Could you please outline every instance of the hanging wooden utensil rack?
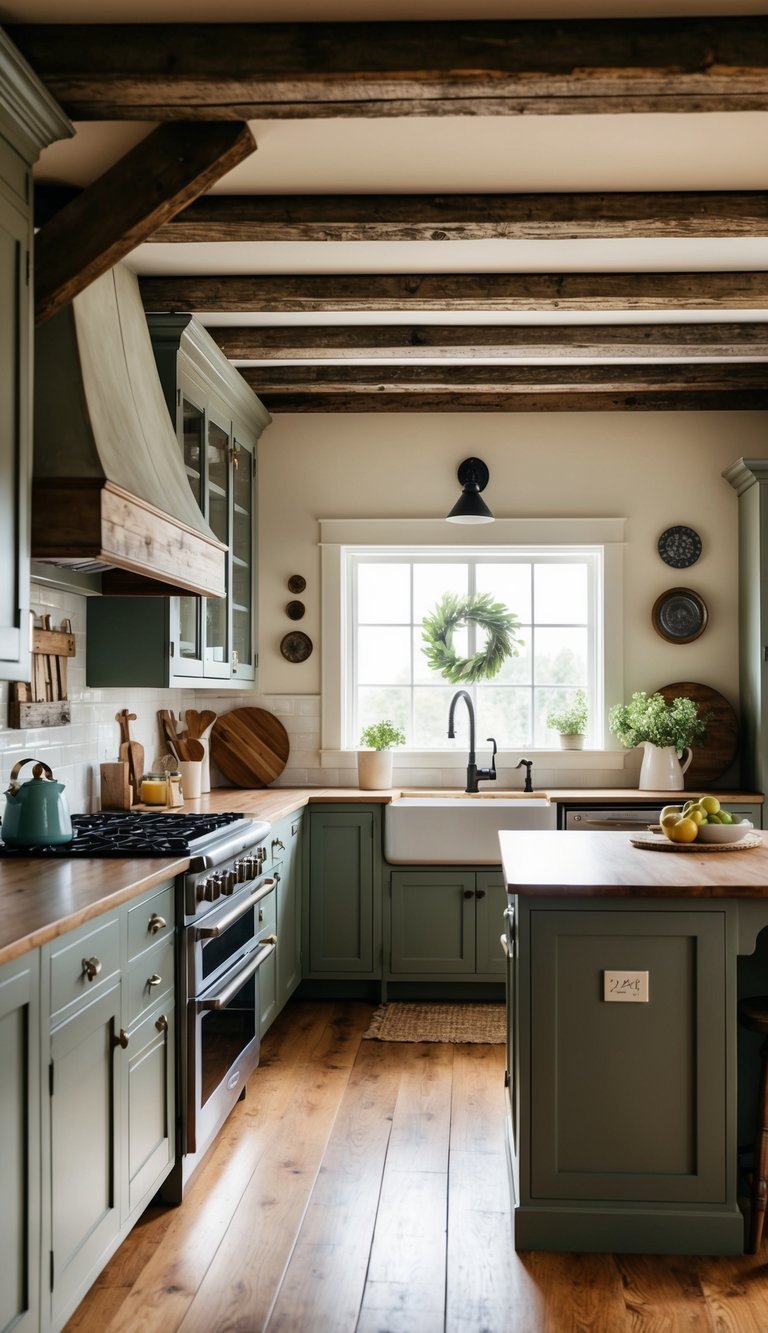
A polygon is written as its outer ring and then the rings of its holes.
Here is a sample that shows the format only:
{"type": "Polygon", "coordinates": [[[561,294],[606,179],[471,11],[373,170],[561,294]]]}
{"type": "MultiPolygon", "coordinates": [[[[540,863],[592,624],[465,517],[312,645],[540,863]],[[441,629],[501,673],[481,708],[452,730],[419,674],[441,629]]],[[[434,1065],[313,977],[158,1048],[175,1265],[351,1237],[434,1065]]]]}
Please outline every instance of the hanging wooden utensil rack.
{"type": "Polygon", "coordinates": [[[71,706],[67,696],[67,659],[75,656],[76,650],[75,638],[69,620],[65,620],[59,630],[53,630],[50,615],[44,615],[40,626],[32,628],[32,678],[30,682],[12,682],[9,709],[9,727],[24,728],[68,724],[71,720],[71,706]]]}

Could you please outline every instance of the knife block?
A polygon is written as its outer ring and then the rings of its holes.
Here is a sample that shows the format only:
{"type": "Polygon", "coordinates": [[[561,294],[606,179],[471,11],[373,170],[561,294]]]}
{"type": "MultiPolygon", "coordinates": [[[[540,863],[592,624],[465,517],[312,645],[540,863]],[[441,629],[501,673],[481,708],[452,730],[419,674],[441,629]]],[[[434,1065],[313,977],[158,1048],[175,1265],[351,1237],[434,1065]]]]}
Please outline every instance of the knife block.
{"type": "Polygon", "coordinates": [[[130,811],[132,807],[132,791],[129,778],[129,765],[127,760],[113,762],[108,762],[100,764],[100,790],[101,810],[106,811],[130,811]]]}

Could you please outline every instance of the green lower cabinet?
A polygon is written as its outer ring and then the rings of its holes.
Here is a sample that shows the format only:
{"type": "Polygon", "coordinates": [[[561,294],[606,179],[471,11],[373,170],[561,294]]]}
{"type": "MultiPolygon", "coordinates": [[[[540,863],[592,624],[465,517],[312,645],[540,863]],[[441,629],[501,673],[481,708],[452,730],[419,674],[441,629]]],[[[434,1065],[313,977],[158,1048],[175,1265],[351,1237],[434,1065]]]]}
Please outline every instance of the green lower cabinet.
{"type": "Polygon", "coordinates": [[[48,1317],[52,1326],[59,1329],[100,1269],[103,1255],[110,1250],[120,1231],[119,1153],[123,1129],[121,1086],[122,1065],[118,1063],[115,1042],[121,1026],[121,987],[119,978],[53,1030],[50,1040],[48,1142],[49,1215],[46,1230],[50,1240],[48,1317]]]}
{"type": "Polygon", "coordinates": [[[0,1330],[29,1333],[39,1327],[39,1256],[40,1234],[39,1203],[40,1175],[39,1021],[39,956],[33,952],[0,968],[0,1176],[2,1183],[2,1206],[0,1210],[0,1330]]]}
{"type": "Polygon", "coordinates": [[[157,1186],[174,1164],[176,1147],[175,1124],[175,1007],[171,996],[171,1003],[164,1005],[162,1011],[150,1013],[131,1033],[127,1050],[127,1122],[126,1129],[127,1187],[124,1203],[127,1210],[126,1220],[134,1221],[157,1186]]]}
{"type": "Polygon", "coordinates": [[[305,978],[330,978],[376,979],[381,977],[380,913],[380,808],[362,809],[355,805],[347,810],[311,810],[309,817],[308,890],[304,907],[305,978]]]}
{"type": "Polygon", "coordinates": [[[277,917],[277,932],[278,942],[276,962],[278,1011],[282,1008],[299,985],[301,978],[301,907],[302,867],[301,860],[303,815],[295,815],[277,826],[277,833],[284,846],[283,859],[276,873],[277,917]]]}
{"type": "Polygon", "coordinates": [[[389,976],[393,978],[503,980],[505,964],[500,942],[507,896],[500,870],[480,871],[439,867],[429,870],[419,869],[391,872],[389,976]]]}
{"type": "Polygon", "coordinates": [[[724,1254],[741,1252],[744,1226],[736,1203],[735,1058],[735,982],[727,948],[728,909],[658,910],[543,907],[538,902],[519,911],[518,1033],[520,1053],[520,1205],[515,1226],[518,1249],[615,1250],[724,1254]],[[647,981],[647,1001],[638,990],[637,973],[647,981]]]}

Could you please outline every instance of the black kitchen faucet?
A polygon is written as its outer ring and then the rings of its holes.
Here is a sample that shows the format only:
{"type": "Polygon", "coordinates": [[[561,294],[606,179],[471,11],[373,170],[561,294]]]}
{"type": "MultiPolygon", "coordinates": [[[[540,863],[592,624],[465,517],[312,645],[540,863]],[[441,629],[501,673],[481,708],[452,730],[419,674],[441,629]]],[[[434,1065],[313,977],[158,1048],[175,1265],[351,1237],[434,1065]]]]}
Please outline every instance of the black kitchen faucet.
{"type": "Polygon", "coordinates": [[[465,791],[471,794],[475,794],[479,792],[478,779],[495,781],[497,777],[495,763],[497,748],[496,740],[492,737],[487,738],[493,745],[491,768],[477,768],[475,750],[475,718],[473,705],[470,695],[464,690],[460,690],[453,697],[450,704],[448,726],[448,738],[455,739],[454,716],[456,703],[461,697],[465,700],[469,714],[470,742],[467,770],[467,783],[465,791]]]}

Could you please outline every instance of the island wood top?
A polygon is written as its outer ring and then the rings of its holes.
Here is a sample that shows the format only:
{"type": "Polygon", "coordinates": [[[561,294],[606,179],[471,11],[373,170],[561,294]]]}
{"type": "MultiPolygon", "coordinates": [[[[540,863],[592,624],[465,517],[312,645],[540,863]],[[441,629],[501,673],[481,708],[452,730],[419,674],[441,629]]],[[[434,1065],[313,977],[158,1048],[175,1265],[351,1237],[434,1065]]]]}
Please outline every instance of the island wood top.
{"type": "Polygon", "coordinates": [[[499,835],[505,881],[511,894],[532,897],[575,896],[668,897],[727,897],[768,898],[768,834],[757,831],[763,846],[743,851],[659,851],[634,847],[631,833],[620,831],[501,831],[499,835]]]}

